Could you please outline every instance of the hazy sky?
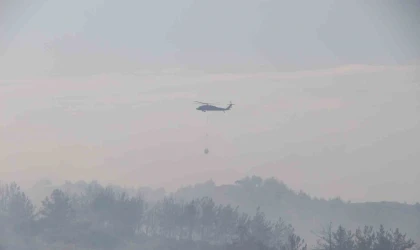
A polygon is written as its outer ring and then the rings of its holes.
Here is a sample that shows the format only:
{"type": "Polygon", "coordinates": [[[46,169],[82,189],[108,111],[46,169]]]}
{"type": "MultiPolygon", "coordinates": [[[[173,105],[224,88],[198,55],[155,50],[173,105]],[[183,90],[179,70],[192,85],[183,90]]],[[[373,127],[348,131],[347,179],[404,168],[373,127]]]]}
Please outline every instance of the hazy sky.
{"type": "Polygon", "coordinates": [[[211,178],[218,183],[229,183],[248,174],[277,177],[295,189],[302,189],[312,195],[327,197],[338,196],[355,201],[375,200],[420,201],[420,48],[419,21],[420,5],[418,1],[298,1],[256,0],[208,1],[181,0],[177,1],[101,1],[97,0],[63,1],[17,1],[7,0],[0,3],[0,177],[5,181],[15,180],[23,184],[47,177],[58,181],[83,179],[134,185],[162,186],[171,189],[211,178]],[[196,111],[195,100],[215,102],[225,105],[230,101],[236,104],[231,112],[206,114],[196,111]],[[204,147],[209,147],[209,155],[203,153],[204,147]]]}

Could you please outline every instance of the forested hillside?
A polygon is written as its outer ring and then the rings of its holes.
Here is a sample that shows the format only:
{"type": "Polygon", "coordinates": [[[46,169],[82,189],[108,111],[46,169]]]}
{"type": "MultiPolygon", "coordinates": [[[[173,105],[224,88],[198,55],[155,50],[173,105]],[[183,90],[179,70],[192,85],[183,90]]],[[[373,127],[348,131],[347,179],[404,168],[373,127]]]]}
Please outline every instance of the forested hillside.
{"type": "Polygon", "coordinates": [[[371,225],[378,228],[382,223],[385,227],[392,228],[398,228],[406,232],[411,237],[420,241],[420,204],[412,205],[393,202],[378,202],[356,203],[348,202],[344,201],[339,198],[327,199],[312,197],[302,191],[297,192],[289,188],[283,183],[273,178],[265,179],[256,176],[252,176],[239,180],[234,184],[217,186],[211,181],[193,186],[186,187],[178,190],[175,194],[176,198],[191,199],[195,197],[207,196],[212,197],[217,203],[239,205],[244,212],[252,213],[258,207],[267,214],[268,219],[274,219],[281,215],[283,219],[293,224],[296,230],[309,242],[314,242],[317,237],[313,232],[319,231],[319,228],[327,225],[332,222],[335,225],[342,225],[347,228],[354,230],[361,225],[371,225]]]}
{"type": "Polygon", "coordinates": [[[164,189],[156,190],[146,188],[128,189],[116,186],[102,186],[96,182],[87,183],[82,181],[74,183],[68,182],[60,186],[53,186],[47,181],[41,182],[28,192],[29,196],[14,183],[1,186],[0,199],[0,243],[4,249],[44,249],[45,245],[62,249],[64,245],[73,245],[79,249],[139,249],[169,249],[216,249],[312,249],[391,250],[408,249],[415,246],[409,238],[416,240],[418,235],[418,227],[420,219],[419,206],[394,203],[365,203],[355,204],[343,202],[339,199],[327,200],[312,198],[302,192],[296,193],[274,179],[264,180],[256,176],[239,180],[236,184],[217,186],[212,181],[180,189],[175,193],[165,195],[164,189]]]}

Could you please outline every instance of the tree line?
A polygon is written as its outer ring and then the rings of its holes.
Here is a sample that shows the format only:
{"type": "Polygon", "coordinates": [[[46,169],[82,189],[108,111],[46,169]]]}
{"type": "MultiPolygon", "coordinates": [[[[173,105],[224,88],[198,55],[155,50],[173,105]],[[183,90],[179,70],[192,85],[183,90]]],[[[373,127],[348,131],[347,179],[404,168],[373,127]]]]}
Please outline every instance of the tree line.
{"type": "Polygon", "coordinates": [[[316,246],[310,247],[295,231],[292,225],[288,224],[280,217],[275,221],[268,220],[263,212],[259,209],[252,215],[241,212],[237,206],[216,204],[211,198],[205,197],[185,201],[168,196],[156,202],[147,202],[140,193],[131,195],[111,187],[104,187],[96,183],[90,183],[82,193],[72,194],[56,188],[42,202],[38,209],[16,183],[0,186],[0,249],[41,249],[50,248],[62,249],[66,246],[71,246],[77,249],[153,249],[168,249],[168,245],[175,249],[209,249],[219,250],[224,249],[306,250],[310,249],[323,250],[405,250],[414,247],[415,243],[398,230],[385,230],[382,225],[376,233],[372,227],[366,226],[353,232],[340,226],[335,230],[331,225],[318,233],[319,240],[316,246]]]}

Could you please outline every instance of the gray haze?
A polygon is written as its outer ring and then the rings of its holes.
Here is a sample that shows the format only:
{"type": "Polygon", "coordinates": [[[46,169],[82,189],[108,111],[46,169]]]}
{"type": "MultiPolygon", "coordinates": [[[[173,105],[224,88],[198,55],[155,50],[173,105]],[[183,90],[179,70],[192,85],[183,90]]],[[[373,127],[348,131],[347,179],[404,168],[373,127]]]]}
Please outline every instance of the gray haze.
{"type": "Polygon", "coordinates": [[[50,178],[54,181],[92,179],[128,185],[163,187],[172,190],[181,186],[211,179],[218,183],[230,183],[246,175],[274,176],[296,189],[303,189],[311,195],[326,197],[339,196],[346,200],[361,201],[389,200],[414,203],[419,201],[420,177],[420,67],[419,3],[415,1],[312,1],[195,1],[191,0],[169,1],[19,1],[5,0],[0,3],[0,173],[1,180],[32,183],[42,178],[50,178]],[[194,100],[228,104],[229,100],[236,104],[230,112],[210,114],[206,125],[206,114],[195,111],[194,100]],[[211,150],[209,155],[202,154],[206,145],[211,150]]]}

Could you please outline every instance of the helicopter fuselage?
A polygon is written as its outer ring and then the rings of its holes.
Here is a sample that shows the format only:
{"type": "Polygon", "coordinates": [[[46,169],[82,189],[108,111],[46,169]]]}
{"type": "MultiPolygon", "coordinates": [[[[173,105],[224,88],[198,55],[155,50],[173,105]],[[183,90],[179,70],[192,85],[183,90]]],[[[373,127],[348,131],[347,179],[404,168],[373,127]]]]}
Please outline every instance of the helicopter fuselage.
{"type": "Polygon", "coordinates": [[[224,111],[228,110],[227,108],[215,107],[217,106],[209,105],[202,105],[197,108],[197,110],[199,110],[203,112],[210,111],[224,111]]]}

